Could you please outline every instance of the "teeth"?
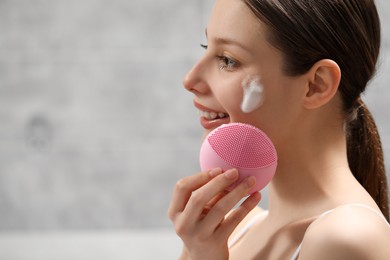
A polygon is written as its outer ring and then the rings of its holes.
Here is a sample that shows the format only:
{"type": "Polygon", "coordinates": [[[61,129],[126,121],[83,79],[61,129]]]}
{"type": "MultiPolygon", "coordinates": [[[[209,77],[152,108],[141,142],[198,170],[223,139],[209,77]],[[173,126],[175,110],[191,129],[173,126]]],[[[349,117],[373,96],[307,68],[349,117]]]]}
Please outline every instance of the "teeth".
{"type": "Polygon", "coordinates": [[[222,112],[218,113],[212,112],[203,111],[199,110],[198,112],[201,117],[204,117],[209,120],[213,120],[219,118],[224,118],[228,116],[227,114],[222,112]]]}
{"type": "Polygon", "coordinates": [[[213,112],[210,112],[212,113],[208,113],[210,114],[210,118],[212,119],[216,119],[218,116],[218,114],[213,112]]]}

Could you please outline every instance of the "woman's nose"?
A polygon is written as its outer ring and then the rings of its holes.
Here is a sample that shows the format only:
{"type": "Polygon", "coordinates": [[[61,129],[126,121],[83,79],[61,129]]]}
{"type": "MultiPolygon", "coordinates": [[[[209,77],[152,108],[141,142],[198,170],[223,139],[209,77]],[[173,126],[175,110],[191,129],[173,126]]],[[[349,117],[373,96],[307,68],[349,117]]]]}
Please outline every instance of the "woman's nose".
{"type": "Polygon", "coordinates": [[[195,94],[206,94],[209,89],[208,84],[206,79],[207,77],[205,71],[205,64],[200,61],[200,62],[196,63],[192,68],[186,75],[183,81],[184,88],[191,92],[195,94]]]}

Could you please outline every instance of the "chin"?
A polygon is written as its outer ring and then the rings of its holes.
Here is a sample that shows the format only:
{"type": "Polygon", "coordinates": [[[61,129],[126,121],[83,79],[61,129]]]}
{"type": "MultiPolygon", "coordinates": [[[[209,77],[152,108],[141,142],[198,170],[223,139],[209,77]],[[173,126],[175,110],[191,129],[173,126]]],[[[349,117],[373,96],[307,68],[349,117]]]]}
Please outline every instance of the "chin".
{"type": "Polygon", "coordinates": [[[208,134],[209,135],[213,130],[214,129],[207,129],[209,130],[204,130],[202,137],[202,141],[201,139],[202,143],[206,138],[208,134]]]}

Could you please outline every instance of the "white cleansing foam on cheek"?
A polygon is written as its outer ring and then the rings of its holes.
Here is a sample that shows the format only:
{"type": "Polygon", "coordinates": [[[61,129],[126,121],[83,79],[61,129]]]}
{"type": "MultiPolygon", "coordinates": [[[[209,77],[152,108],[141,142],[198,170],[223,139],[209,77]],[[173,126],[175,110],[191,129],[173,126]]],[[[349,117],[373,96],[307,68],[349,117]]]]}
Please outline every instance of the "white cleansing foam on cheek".
{"type": "Polygon", "coordinates": [[[245,113],[250,113],[252,112],[261,106],[263,102],[263,89],[264,89],[260,81],[260,77],[256,76],[249,76],[244,79],[242,83],[243,93],[243,99],[241,105],[241,110],[245,113]]]}

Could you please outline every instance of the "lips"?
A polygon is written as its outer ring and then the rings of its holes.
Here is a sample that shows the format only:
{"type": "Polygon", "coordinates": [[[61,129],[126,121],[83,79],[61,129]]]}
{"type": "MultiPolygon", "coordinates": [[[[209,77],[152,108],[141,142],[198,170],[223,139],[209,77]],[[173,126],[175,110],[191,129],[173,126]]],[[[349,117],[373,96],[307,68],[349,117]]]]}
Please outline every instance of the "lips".
{"type": "Polygon", "coordinates": [[[200,110],[198,110],[198,114],[202,117],[204,117],[208,120],[222,119],[223,118],[228,117],[228,114],[221,112],[211,112],[200,110]]]}
{"type": "Polygon", "coordinates": [[[220,111],[217,111],[204,106],[194,101],[194,104],[197,109],[198,107],[200,118],[200,122],[203,127],[204,128],[208,130],[216,128],[224,124],[226,124],[230,122],[230,118],[228,114],[224,112],[220,111]]]}

